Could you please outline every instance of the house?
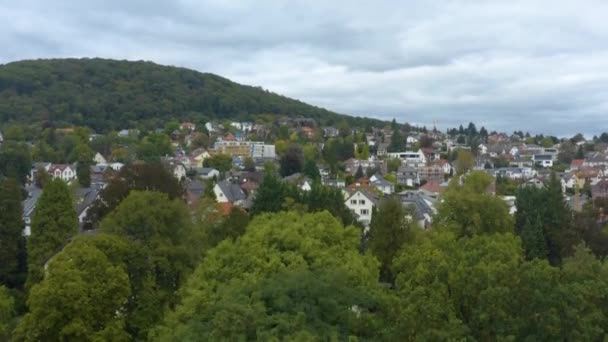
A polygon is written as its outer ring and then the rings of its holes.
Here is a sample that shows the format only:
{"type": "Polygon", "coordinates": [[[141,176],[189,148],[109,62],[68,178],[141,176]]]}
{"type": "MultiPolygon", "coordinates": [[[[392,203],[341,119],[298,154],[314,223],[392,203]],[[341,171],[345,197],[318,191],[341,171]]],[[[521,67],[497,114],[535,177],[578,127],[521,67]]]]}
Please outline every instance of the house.
{"type": "Polygon", "coordinates": [[[194,168],[202,168],[203,166],[204,160],[211,157],[210,153],[206,150],[203,148],[197,148],[189,153],[189,156],[191,160],[191,167],[194,168]]]}
{"type": "Polygon", "coordinates": [[[186,197],[187,203],[191,209],[197,208],[200,198],[204,192],[206,187],[206,184],[197,180],[188,179],[186,183],[186,197]]]}
{"type": "Polygon", "coordinates": [[[417,223],[419,227],[424,229],[430,227],[432,222],[432,218],[436,212],[433,201],[424,197],[421,193],[412,191],[406,191],[400,194],[400,198],[403,206],[412,210],[412,219],[417,223]]]}
{"type": "Polygon", "coordinates": [[[68,182],[76,178],[76,168],[67,164],[50,164],[49,168],[46,170],[49,175],[54,178],[58,178],[64,180],[62,181],[68,182]]]}
{"type": "Polygon", "coordinates": [[[449,161],[444,159],[440,159],[438,163],[442,168],[445,175],[447,175],[451,174],[453,170],[452,166],[449,161]]]}
{"type": "Polygon", "coordinates": [[[488,153],[488,147],[486,145],[482,144],[481,143],[478,147],[478,150],[480,154],[484,155],[488,153]]]}
{"type": "Polygon", "coordinates": [[[305,191],[310,191],[312,188],[312,180],[308,177],[300,173],[296,173],[289,176],[283,178],[283,181],[290,183],[297,186],[300,190],[305,191]]]}
{"type": "Polygon", "coordinates": [[[534,154],[531,160],[535,163],[533,164],[543,167],[553,167],[553,156],[548,154],[534,154]]]}
{"type": "Polygon", "coordinates": [[[416,137],[412,136],[408,136],[406,139],[406,143],[409,144],[414,144],[418,143],[419,140],[416,137]]]}
{"type": "Polygon", "coordinates": [[[74,208],[78,217],[81,228],[87,215],[89,209],[93,203],[99,196],[101,189],[96,187],[90,187],[88,188],[80,188],[76,191],[75,198],[74,208]]]}
{"type": "Polygon", "coordinates": [[[584,163],[585,163],[585,159],[574,159],[573,161],[572,159],[570,166],[570,170],[578,170],[583,167],[584,163]]]}
{"type": "Polygon", "coordinates": [[[561,178],[562,192],[566,193],[566,190],[572,190],[576,188],[578,186],[579,182],[577,175],[573,172],[569,173],[565,173],[561,178]]]}
{"type": "Polygon", "coordinates": [[[257,158],[266,159],[275,159],[276,157],[275,145],[259,143],[255,144],[252,144],[251,153],[251,157],[255,159],[257,158]]]}
{"type": "Polygon", "coordinates": [[[188,122],[182,122],[180,125],[180,129],[182,130],[193,131],[196,129],[196,125],[194,123],[188,122]]]}
{"type": "Polygon", "coordinates": [[[220,177],[220,173],[217,169],[211,168],[198,168],[200,169],[196,169],[197,175],[201,177],[203,179],[210,179],[215,177],[216,179],[220,177]]]}
{"type": "Polygon", "coordinates": [[[608,198],[608,180],[604,178],[598,182],[593,186],[592,187],[591,192],[592,190],[592,198],[608,198]]]}
{"type": "Polygon", "coordinates": [[[310,127],[305,126],[301,128],[301,131],[303,135],[310,139],[311,138],[314,136],[314,129],[310,127]]]}
{"type": "Polygon", "coordinates": [[[337,128],[331,127],[327,127],[323,129],[324,135],[326,137],[336,137],[339,135],[339,131],[337,128]]]}
{"type": "Polygon", "coordinates": [[[389,195],[395,192],[395,186],[393,183],[386,180],[381,176],[377,174],[376,174],[371,177],[370,178],[370,185],[375,187],[381,192],[384,194],[389,195]]]}
{"type": "Polygon", "coordinates": [[[345,204],[351,211],[353,211],[357,218],[357,220],[367,227],[370,223],[372,218],[372,211],[375,206],[379,204],[379,199],[377,195],[367,189],[348,189],[346,197],[345,204]]]}
{"type": "Polygon", "coordinates": [[[398,183],[409,187],[413,187],[420,184],[420,180],[417,169],[407,165],[403,165],[399,167],[396,175],[397,177],[398,183]]]}
{"type": "Polygon", "coordinates": [[[322,179],[323,186],[324,185],[336,188],[341,189],[345,188],[346,185],[344,180],[326,177],[322,179]]]}
{"type": "Polygon", "coordinates": [[[444,179],[444,171],[442,167],[438,165],[431,165],[427,166],[417,167],[418,175],[418,176],[421,181],[423,180],[430,181],[430,180],[441,181],[444,179]]]}
{"type": "Polygon", "coordinates": [[[163,158],[162,163],[165,168],[171,172],[176,179],[181,180],[185,179],[187,174],[186,168],[182,163],[175,159],[164,159],[163,158]]]}
{"type": "Polygon", "coordinates": [[[439,182],[434,180],[431,180],[420,187],[420,192],[428,197],[433,198],[438,198],[441,194],[447,187],[447,183],[443,182],[439,182]]]}
{"type": "Polygon", "coordinates": [[[408,163],[416,164],[416,163],[420,164],[424,164],[427,160],[426,157],[422,151],[423,150],[419,150],[416,152],[412,151],[398,152],[391,152],[387,153],[388,156],[392,158],[398,158],[402,160],[403,162],[408,163]]]}
{"type": "Polygon", "coordinates": [[[246,199],[245,193],[239,185],[234,183],[229,182],[225,180],[219,182],[215,185],[213,190],[215,194],[218,203],[224,203],[228,202],[234,205],[241,206],[243,205],[246,199]]]}
{"type": "Polygon", "coordinates": [[[599,166],[604,167],[608,167],[608,154],[597,152],[590,152],[592,153],[588,153],[585,157],[585,161],[583,165],[583,166],[590,167],[597,167],[599,166]]]}
{"type": "Polygon", "coordinates": [[[23,234],[26,238],[31,235],[31,221],[35,207],[39,198],[42,193],[42,189],[34,186],[26,188],[27,193],[27,197],[23,201],[23,213],[22,217],[25,225],[24,227],[23,234]]]}
{"type": "Polygon", "coordinates": [[[106,164],[107,162],[106,158],[103,157],[100,153],[96,153],[93,159],[93,161],[97,164],[106,164]]]}
{"type": "Polygon", "coordinates": [[[205,130],[206,128],[207,132],[212,133],[216,131],[217,131],[217,127],[214,126],[211,122],[207,122],[206,124],[205,122],[205,130]]]}

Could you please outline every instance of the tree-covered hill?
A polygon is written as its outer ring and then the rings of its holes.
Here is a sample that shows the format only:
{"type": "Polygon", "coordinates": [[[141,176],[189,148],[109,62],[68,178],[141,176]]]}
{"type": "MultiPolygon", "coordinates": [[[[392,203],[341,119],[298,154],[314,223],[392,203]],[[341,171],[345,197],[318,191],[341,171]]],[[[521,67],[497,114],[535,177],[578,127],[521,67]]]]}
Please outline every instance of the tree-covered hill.
{"type": "Polygon", "coordinates": [[[13,121],[32,124],[50,122],[57,126],[64,125],[78,125],[87,126],[101,132],[113,129],[141,126],[148,128],[162,127],[164,122],[173,119],[200,122],[210,119],[238,119],[249,120],[260,114],[312,118],[324,124],[330,124],[345,118],[351,125],[360,126],[371,123],[379,124],[380,121],[345,116],[270,92],[257,87],[241,85],[216,75],[175,67],[163,66],[149,62],[139,62],[97,59],[56,59],[19,61],[0,66],[0,124],[13,121]]]}

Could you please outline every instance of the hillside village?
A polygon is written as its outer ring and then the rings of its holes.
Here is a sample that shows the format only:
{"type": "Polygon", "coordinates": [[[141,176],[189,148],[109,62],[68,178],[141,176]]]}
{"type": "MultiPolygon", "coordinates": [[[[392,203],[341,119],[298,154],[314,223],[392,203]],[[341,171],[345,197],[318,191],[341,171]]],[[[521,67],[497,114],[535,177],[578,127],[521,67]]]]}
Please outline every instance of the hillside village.
{"type": "MultiPolygon", "coordinates": [[[[93,157],[86,166],[90,171],[90,183],[85,186],[74,185],[75,208],[82,225],[88,210],[108,181],[127,164],[158,159],[183,185],[188,203],[194,208],[207,186],[211,187],[217,201],[228,207],[236,206],[248,211],[267,170],[279,170],[284,182],[296,185],[302,191],[310,190],[313,182],[340,189],[345,204],[365,228],[369,226],[375,208],[383,196],[398,196],[404,206],[412,210],[411,218],[422,228],[431,228],[436,205],[453,177],[471,170],[482,170],[495,178],[487,192],[505,199],[514,213],[516,190],[522,187],[541,187],[553,172],[561,179],[563,194],[571,208],[578,211],[592,198],[608,198],[608,141],[596,137],[590,141],[579,135],[571,139],[537,136],[516,132],[512,134],[489,132],[483,127],[478,131],[472,122],[467,128],[452,129],[442,132],[393,123],[384,127],[351,128],[343,122],[334,126],[318,126],[314,120],[305,118],[283,118],[275,122],[211,121],[199,124],[188,122],[172,122],[152,132],[143,132],[137,129],[126,129],[105,135],[88,133],[93,157]],[[293,166],[286,171],[282,163],[291,158],[293,166]],[[151,145],[151,153],[145,149],[151,145]]],[[[24,202],[24,216],[27,236],[32,214],[40,195],[39,172],[77,185],[79,162],[56,163],[49,160],[36,159],[38,143],[32,141],[33,163],[28,176],[28,196],[24,202]]],[[[52,129],[55,136],[71,136],[77,128],[52,129]]]]}

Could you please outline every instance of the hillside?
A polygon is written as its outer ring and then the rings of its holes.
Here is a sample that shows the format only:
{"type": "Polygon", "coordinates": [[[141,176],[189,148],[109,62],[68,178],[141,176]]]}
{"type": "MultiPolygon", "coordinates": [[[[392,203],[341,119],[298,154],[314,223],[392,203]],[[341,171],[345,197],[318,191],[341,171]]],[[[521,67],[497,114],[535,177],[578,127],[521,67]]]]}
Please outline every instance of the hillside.
{"type": "Polygon", "coordinates": [[[364,125],[367,121],[379,124],[378,120],[355,118],[342,115],[254,87],[241,85],[216,75],[182,68],[165,66],[143,61],[134,62],[103,59],[52,59],[23,61],[0,65],[0,124],[12,121],[34,124],[51,121],[55,125],[85,125],[99,132],[141,125],[147,128],[155,128],[172,119],[200,122],[209,119],[237,119],[248,120],[259,114],[269,114],[285,116],[314,118],[323,124],[331,124],[344,118],[352,125],[364,125]]]}

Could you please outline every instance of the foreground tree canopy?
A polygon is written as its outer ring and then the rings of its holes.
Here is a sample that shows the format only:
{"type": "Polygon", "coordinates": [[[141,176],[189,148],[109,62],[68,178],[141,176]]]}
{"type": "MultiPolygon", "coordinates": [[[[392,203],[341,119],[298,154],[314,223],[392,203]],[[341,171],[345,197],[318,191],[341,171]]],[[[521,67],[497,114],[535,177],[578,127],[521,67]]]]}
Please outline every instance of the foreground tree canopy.
{"type": "Polygon", "coordinates": [[[345,228],[327,212],[301,215],[291,212],[262,215],[255,218],[240,239],[225,241],[212,250],[181,291],[181,303],[168,317],[163,325],[155,331],[154,339],[163,341],[182,340],[301,340],[338,338],[342,340],[349,336],[368,337],[374,324],[372,309],[377,305],[372,298],[378,287],[378,263],[370,256],[359,255],[359,233],[354,227],[345,228]]]}

